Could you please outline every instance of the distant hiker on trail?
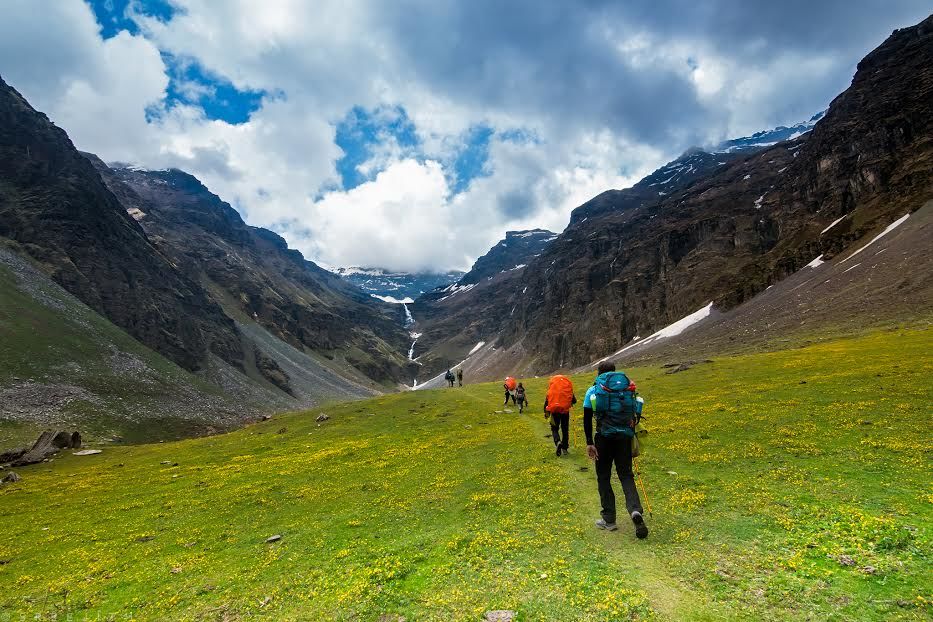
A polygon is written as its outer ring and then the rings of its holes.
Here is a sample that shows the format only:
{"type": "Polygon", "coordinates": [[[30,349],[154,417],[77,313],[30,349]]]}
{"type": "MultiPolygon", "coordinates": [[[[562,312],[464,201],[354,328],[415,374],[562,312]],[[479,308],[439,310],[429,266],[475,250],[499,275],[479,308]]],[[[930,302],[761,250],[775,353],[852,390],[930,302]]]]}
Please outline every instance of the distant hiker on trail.
{"type": "Polygon", "coordinates": [[[640,540],[647,537],[648,529],[644,521],[642,506],[634,478],[632,449],[636,423],[640,417],[640,399],[635,392],[635,385],[623,372],[617,372],[614,363],[604,362],[598,366],[598,375],[593,386],[588,390],[584,399],[584,430],[586,438],[588,456],[594,460],[601,503],[601,518],[595,523],[598,528],[613,531],[617,530],[616,519],[616,501],[611,482],[613,462],[621,483],[626,503],[626,507],[635,527],[635,534],[640,540]],[[592,420],[595,415],[596,422],[596,434],[594,439],[592,420]]]}
{"type": "Polygon", "coordinates": [[[522,413],[524,408],[527,404],[526,393],[522,383],[519,382],[516,389],[515,394],[516,399],[519,407],[519,412],[522,413]]]}
{"type": "Polygon", "coordinates": [[[463,372],[462,368],[458,370],[456,374],[459,387],[463,387],[463,372]]]}
{"type": "Polygon", "coordinates": [[[445,379],[446,379],[449,385],[449,388],[452,388],[454,385],[455,377],[453,373],[452,373],[450,369],[448,369],[445,375],[445,379]]]}
{"type": "Polygon", "coordinates": [[[509,399],[511,398],[514,405],[516,402],[515,391],[517,387],[516,380],[510,376],[505,379],[503,386],[505,390],[505,400],[503,406],[508,405],[509,399]]]}
{"type": "Polygon", "coordinates": [[[556,449],[556,454],[559,458],[562,454],[567,454],[569,445],[568,440],[570,409],[577,402],[571,381],[564,375],[555,375],[550,380],[544,404],[545,417],[550,417],[550,423],[552,434],[556,449]]]}

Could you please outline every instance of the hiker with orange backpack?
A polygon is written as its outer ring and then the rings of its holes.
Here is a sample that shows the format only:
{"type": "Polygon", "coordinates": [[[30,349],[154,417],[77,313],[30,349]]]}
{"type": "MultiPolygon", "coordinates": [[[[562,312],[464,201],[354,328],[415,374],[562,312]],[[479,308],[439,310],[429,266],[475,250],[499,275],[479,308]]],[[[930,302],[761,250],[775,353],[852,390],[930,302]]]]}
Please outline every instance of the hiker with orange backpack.
{"type": "Polygon", "coordinates": [[[544,405],[545,417],[550,417],[550,424],[557,457],[568,453],[569,441],[568,433],[569,429],[570,410],[577,402],[570,379],[562,375],[555,375],[550,379],[544,405]]]}
{"type": "Polygon", "coordinates": [[[598,375],[593,385],[587,392],[584,399],[584,431],[586,438],[588,456],[594,461],[601,504],[601,518],[595,523],[598,528],[616,532],[616,501],[611,482],[613,463],[620,480],[626,503],[626,508],[634,524],[636,537],[643,539],[648,536],[648,529],[644,521],[643,511],[634,476],[632,450],[636,424],[640,418],[643,401],[637,396],[635,384],[622,372],[617,372],[614,362],[602,362],[598,368],[598,375]],[[596,418],[596,434],[594,439],[592,419],[596,418]]]}
{"type": "Polygon", "coordinates": [[[515,392],[517,385],[516,379],[510,376],[505,378],[503,386],[505,390],[505,400],[503,406],[507,406],[510,398],[511,398],[514,406],[517,403],[516,400],[515,392]]]}

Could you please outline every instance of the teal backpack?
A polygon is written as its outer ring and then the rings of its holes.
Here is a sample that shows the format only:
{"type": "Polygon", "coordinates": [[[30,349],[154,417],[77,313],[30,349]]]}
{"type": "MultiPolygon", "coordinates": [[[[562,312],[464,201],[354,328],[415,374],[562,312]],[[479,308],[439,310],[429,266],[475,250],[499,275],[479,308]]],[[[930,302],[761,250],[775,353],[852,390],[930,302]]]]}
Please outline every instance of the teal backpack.
{"type": "Polygon", "coordinates": [[[594,412],[597,424],[597,432],[603,436],[612,436],[623,435],[634,438],[635,432],[634,428],[640,409],[640,405],[636,400],[637,394],[630,379],[623,372],[607,372],[598,376],[595,380],[591,406],[594,412]]]}

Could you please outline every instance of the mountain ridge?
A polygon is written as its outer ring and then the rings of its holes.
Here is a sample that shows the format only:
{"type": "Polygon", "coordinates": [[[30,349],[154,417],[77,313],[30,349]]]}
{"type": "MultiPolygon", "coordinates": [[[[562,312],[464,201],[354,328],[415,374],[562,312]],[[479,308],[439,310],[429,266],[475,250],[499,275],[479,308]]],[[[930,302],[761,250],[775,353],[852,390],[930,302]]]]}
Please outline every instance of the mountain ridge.
{"type": "Polygon", "coordinates": [[[396,310],[368,296],[339,277],[307,260],[275,232],[246,224],[235,209],[212,193],[194,177],[180,170],[148,171],[136,168],[99,169],[107,185],[140,214],[139,222],[151,235],[162,251],[179,265],[187,266],[190,278],[206,283],[231,316],[254,321],[283,341],[300,350],[309,349],[334,357],[343,348],[357,352],[341,358],[376,382],[397,382],[404,377],[405,360],[399,354],[391,364],[384,353],[403,350],[408,335],[398,323],[396,310]]]}
{"type": "MultiPolygon", "coordinates": [[[[455,337],[458,327],[447,324],[435,339],[458,340],[462,355],[480,341],[487,343],[484,358],[472,356],[482,378],[489,378],[505,369],[529,375],[577,367],[619,350],[639,335],[647,336],[713,302],[717,310],[730,311],[803,267],[818,256],[829,259],[923,205],[933,194],[933,174],[929,102],[933,100],[933,20],[932,16],[914,27],[898,30],[860,63],[850,87],[834,99],[826,113],[791,128],[778,129],[790,138],[772,145],[760,145],[768,131],[732,143],[741,147],[721,154],[690,150],[627,189],[605,191],[574,210],[568,227],[523,271],[523,287],[490,288],[467,314],[482,312],[499,319],[486,323],[484,334],[471,334],[469,339],[455,337]]],[[[437,331],[429,316],[424,331],[437,331]]]]}
{"type": "Polygon", "coordinates": [[[827,112],[807,134],[747,155],[742,153],[712,174],[673,191],[660,202],[642,205],[617,205],[597,218],[572,223],[527,272],[532,296],[516,301],[516,311],[503,332],[505,346],[523,342],[537,360],[536,370],[583,364],[690,313],[713,300],[718,308],[730,309],[792,273],[822,253],[827,258],[921,206],[933,195],[929,103],[933,96],[933,16],[918,25],[897,31],[861,62],[850,87],[834,99],[827,112]],[[827,225],[846,214],[851,217],[821,235],[827,225]]]}

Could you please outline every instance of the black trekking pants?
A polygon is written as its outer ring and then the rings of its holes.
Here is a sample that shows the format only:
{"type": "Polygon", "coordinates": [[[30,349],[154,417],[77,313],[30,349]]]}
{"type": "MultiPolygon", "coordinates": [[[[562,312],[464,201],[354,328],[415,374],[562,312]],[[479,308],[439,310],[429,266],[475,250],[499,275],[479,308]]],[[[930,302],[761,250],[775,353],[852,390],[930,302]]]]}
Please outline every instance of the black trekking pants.
{"type": "Polygon", "coordinates": [[[570,417],[569,413],[551,413],[551,420],[550,424],[555,447],[560,447],[565,450],[569,447],[568,441],[569,425],[569,421],[570,417]]]}
{"type": "Polygon", "coordinates": [[[516,405],[516,400],[514,394],[512,394],[509,390],[505,390],[505,400],[503,405],[507,405],[509,402],[510,397],[514,405],[515,403],[516,405]]]}
{"type": "Polygon", "coordinates": [[[631,449],[632,440],[629,436],[619,435],[605,437],[597,433],[594,440],[598,455],[595,466],[602,509],[601,514],[603,519],[608,523],[616,523],[616,503],[615,496],[612,486],[612,467],[615,463],[617,473],[621,483],[626,503],[626,508],[629,514],[635,511],[643,512],[633,473],[631,449]]]}

